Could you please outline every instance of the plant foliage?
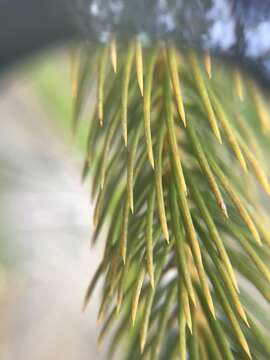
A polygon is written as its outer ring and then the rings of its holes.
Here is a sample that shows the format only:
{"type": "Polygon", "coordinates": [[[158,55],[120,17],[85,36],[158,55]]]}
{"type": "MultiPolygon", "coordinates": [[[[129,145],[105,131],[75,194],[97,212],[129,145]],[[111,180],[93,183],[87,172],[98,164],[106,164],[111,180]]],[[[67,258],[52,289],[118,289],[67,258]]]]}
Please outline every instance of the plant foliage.
{"type": "Polygon", "coordinates": [[[89,286],[85,300],[86,306],[99,279],[103,281],[98,321],[101,325],[99,340],[114,326],[109,359],[123,338],[127,341],[126,359],[247,359],[270,359],[269,332],[269,315],[266,311],[270,296],[269,280],[270,237],[266,195],[270,196],[270,186],[267,179],[267,144],[270,127],[269,110],[265,96],[253,81],[223,64],[211,61],[209,54],[200,55],[190,50],[183,54],[171,43],[156,44],[150,48],[143,48],[137,40],[121,46],[114,40],[103,46],[84,45],[77,55],[77,63],[73,65],[74,131],[78,125],[80,112],[90,90],[95,90],[96,104],[90,123],[83,178],[87,176],[90,167],[92,177],[92,197],[95,201],[93,244],[105,228],[106,240],[103,258],[89,286]]]}

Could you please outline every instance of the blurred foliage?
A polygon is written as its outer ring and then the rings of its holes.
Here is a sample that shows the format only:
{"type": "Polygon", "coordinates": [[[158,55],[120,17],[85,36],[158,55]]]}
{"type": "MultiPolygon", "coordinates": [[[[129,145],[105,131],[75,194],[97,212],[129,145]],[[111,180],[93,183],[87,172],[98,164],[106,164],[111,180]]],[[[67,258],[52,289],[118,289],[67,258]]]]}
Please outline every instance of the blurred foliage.
{"type": "Polygon", "coordinates": [[[97,47],[84,44],[72,50],[71,61],[72,92],[74,100],[73,131],[80,129],[79,121],[82,108],[91,93],[96,95],[96,105],[89,125],[83,180],[92,168],[92,197],[95,201],[93,244],[97,240],[105,223],[107,235],[103,258],[89,286],[85,302],[87,304],[98,280],[104,278],[98,322],[102,323],[100,341],[116,321],[117,325],[107,357],[111,358],[119,342],[128,336],[129,344],[126,354],[127,359],[189,358],[194,359],[268,359],[270,355],[269,342],[269,323],[265,319],[270,293],[269,280],[270,238],[266,196],[270,196],[270,187],[267,179],[270,123],[267,98],[252,80],[242,75],[239,69],[232,69],[221,63],[212,60],[208,54],[198,55],[192,51],[182,54],[171,44],[158,44],[150,48],[142,48],[140,43],[131,41],[128,46],[121,47],[114,40],[109,44],[97,47]]]}
{"type": "MultiPolygon", "coordinates": [[[[71,116],[72,112],[72,94],[70,82],[70,71],[68,51],[64,49],[56,54],[54,51],[53,55],[49,52],[31,62],[26,64],[25,69],[26,77],[30,78],[31,82],[36,94],[45,108],[47,113],[51,114],[54,124],[55,122],[61,131],[61,136],[70,141],[71,116]]],[[[82,119],[82,125],[78,132],[75,141],[75,145],[83,151],[87,136],[87,115],[84,115],[82,119]]]]}
{"type": "Polygon", "coordinates": [[[70,69],[62,56],[57,63],[47,61],[30,70],[48,111],[53,111],[65,136],[69,136],[73,93],[73,130],[76,134],[76,144],[87,153],[82,176],[85,180],[90,168],[92,181],[92,197],[95,202],[93,244],[105,227],[107,234],[103,259],[89,286],[85,302],[86,306],[98,280],[104,278],[98,322],[102,324],[99,337],[101,341],[112,326],[116,324],[108,357],[112,358],[115,349],[124,338],[127,343],[126,359],[188,358],[193,359],[266,359],[270,358],[269,337],[270,327],[269,310],[270,292],[269,249],[270,241],[268,208],[270,189],[267,177],[269,173],[269,119],[268,94],[263,93],[253,81],[236,69],[213,59],[207,54],[181,53],[171,44],[161,44],[149,49],[142,49],[139,42],[131,42],[128,47],[121,47],[114,40],[108,45],[96,47],[83,44],[72,46],[70,69]],[[72,86],[67,80],[70,71],[72,86]]]}

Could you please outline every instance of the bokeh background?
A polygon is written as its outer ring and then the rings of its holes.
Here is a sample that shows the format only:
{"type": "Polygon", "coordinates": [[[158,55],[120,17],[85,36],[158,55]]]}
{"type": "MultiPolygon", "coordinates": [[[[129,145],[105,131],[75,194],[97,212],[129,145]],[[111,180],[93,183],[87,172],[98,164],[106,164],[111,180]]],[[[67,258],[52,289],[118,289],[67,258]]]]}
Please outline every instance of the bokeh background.
{"type": "Polygon", "coordinates": [[[96,320],[98,301],[98,290],[84,314],[81,309],[86,288],[102,254],[102,243],[98,244],[94,249],[90,249],[92,210],[89,198],[89,185],[87,181],[83,186],[80,179],[80,174],[83,162],[83,149],[88,118],[85,111],[80,132],[74,141],[71,135],[71,87],[69,79],[68,50],[65,48],[44,52],[0,74],[0,273],[0,360],[28,360],[63,359],[68,360],[103,359],[106,349],[106,345],[100,350],[96,346],[97,332],[96,320]]]}

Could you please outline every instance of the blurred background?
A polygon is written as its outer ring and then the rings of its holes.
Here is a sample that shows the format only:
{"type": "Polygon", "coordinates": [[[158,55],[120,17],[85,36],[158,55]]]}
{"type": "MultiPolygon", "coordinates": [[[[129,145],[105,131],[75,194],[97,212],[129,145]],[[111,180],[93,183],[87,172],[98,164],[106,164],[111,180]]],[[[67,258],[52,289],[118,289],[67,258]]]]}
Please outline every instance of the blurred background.
{"type": "Polygon", "coordinates": [[[69,78],[68,54],[66,49],[59,49],[43,53],[1,74],[0,81],[0,116],[1,120],[0,139],[0,341],[0,360],[31,359],[40,360],[61,358],[67,360],[102,359],[106,350],[106,345],[99,351],[96,345],[97,332],[96,323],[98,292],[96,292],[85,313],[81,311],[85,290],[102,254],[102,243],[90,250],[92,211],[89,199],[89,184],[81,185],[80,175],[83,162],[83,147],[85,136],[84,128],[87,124],[87,114],[85,114],[81,131],[74,141],[71,136],[71,88],[69,78]]]}

